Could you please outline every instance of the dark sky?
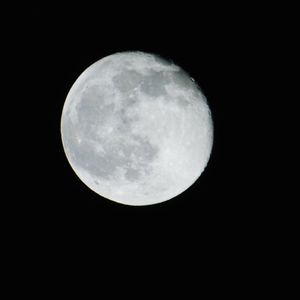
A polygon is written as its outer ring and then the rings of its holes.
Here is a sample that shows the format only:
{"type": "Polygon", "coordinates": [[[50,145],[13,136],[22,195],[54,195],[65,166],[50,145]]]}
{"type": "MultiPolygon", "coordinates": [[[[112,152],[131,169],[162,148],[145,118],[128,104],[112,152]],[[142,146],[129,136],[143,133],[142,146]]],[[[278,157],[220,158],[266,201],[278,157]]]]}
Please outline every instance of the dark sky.
{"type": "MultiPolygon", "coordinates": [[[[249,114],[255,93],[252,87],[259,85],[256,67],[261,38],[257,36],[256,24],[261,18],[259,12],[248,7],[216,4],[211,7],[207,5],[156,5],[152,3],[145,3],[139,7],[112,3],[94,7],[64,8],[38,5],[19,12],[20,16],[10,36],[16,61],[20,62],[19,73],[24,79],[23,99],[19,106],[26,114],[23,124],[29,135],[21,134],[20,141],[25,146],[22,173],[25,180],[18,190],[12,190],[15,200],[13,214],[17,215],[20,222],[15,224],[24,241],[38,245],[46,255],[51,253],[61,259],[60,250],[69,259],[79,248],[85,258],[95,255],[94,260],[123,263],[132,268],[149,268],[158,275],[180,267],[192,266],[195,271],[211,264],[209,271],[218,266],[228,269],[231,261],[235,261],[252,247],[250,241],[262,225],[265,209],[255,188],[261,184],[257,175],[257,162],[253,157],[257,150],[257,137],[252,131],[256,129],[255,119],[249,114]],[[102,198],[87,188],[76,176],[70,167],[63,152],[60,135],[60,122],[62,107],[70,87],[85,68],[106,55],[125,50],[137,50],[155,53],[172,60],[183,68],[197,81],[207,98],[211,109],[214,123],[214,145],[208,166],[197,182],[188,190],[174,199],[157,205],[144,207],[133,207],[117,204],[102,198]],[[27,232],[27,238],[22,237],[27,232]]],[[[50,262],[56,263],[50,254],[50,262]]],[[[250,256],[247,265],[253,262],[250,256]]]]}

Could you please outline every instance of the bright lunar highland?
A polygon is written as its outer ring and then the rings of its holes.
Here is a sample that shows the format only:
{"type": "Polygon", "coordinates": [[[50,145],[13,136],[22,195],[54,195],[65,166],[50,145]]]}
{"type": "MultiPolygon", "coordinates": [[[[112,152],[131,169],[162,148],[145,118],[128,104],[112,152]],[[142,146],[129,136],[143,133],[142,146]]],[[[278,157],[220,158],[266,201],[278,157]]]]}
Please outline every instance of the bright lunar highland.
{"type": "Polygon", "coordinates": [[[183,69],[173,63],[158,56],[141,52],[123,52],[104,57],[86,69],[75,82],[68,94],[63,109],[61,121],[61,132],[64,151],[71,166],[77,175],[91,190],[108,199],[128,205],[148,205],[162,202],[177,196],[191,186],[201,174],[208,163],[213,143],[213,124],[209,107],[205,97],[196,83],[183,69]]]}

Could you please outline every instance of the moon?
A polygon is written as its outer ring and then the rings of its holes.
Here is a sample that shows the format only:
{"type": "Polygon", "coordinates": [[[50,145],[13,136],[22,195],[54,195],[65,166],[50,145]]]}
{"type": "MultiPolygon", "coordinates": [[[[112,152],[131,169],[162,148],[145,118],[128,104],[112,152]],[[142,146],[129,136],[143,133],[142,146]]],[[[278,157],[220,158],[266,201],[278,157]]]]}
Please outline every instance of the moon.
{"type": "Polygon", "coordinates": [[[188,189],[200,176],[208,163],[213,143],[213,123],[210,110],[206,98],[194,80],[181,68],[172,62],[157,55],[140,52],[121,52],[104,57],[90,66],[80,75],[71,88],[64,103],[61,120],[61,134],[64,151],[73,170],[86,186],[103,197],[122,204],[139,206],[159,203],[173,198],[188,189]]]}

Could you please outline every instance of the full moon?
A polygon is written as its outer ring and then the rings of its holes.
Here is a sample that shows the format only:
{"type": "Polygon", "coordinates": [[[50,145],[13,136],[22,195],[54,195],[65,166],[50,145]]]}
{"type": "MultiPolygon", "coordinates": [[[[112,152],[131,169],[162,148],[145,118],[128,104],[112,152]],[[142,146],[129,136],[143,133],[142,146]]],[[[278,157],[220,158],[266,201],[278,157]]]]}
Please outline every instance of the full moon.
{"type": "Polygon", "coordinates": [[[84,184],[101,196],[119,203],[138,206],[156,204],[173,198],[188,189],[199,177],[207,165],[213,145],[213,124],[210,110],[206,98],[194,80],[181,68],[170,61],[156,55],[140,52],[122,52],[105,57],[94,63],[81,74],[70,89],[63,107],[61,122],[62,143],[67,158],[74,171],[84,184]]]}

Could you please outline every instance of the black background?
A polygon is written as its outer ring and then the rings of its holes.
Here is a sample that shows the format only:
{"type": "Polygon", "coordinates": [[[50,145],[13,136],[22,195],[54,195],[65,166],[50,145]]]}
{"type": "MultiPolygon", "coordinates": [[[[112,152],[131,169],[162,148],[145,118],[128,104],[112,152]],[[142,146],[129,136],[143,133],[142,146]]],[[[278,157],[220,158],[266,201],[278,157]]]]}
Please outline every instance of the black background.
{"type": "Polygon", "coordinates": [[[261,158],[257,157],[258,146],[263,138],[257,128],[260,117],[253,108],[253,98],[258,99],[263,69],[257,65],[266,54],[263,49],[263,43],[268,36],[268,24],[263,24],[266,12],[259,7],[213,4],[174,4],[166,5],[150,3],[130,4],[113,3],[109,5],[103,3],[99,6],[84,7],[74,4],[72,8],[37,6],[27,7],[20,15],[11,35],[15,60],[22,80],[22,99],[19,104],[23,131],[20,137],[20,143],[24,148],[20,164],[22,183],[11,188],[13,207],[11,214],[16,222],[10,225],[16,229],[18,242],[26,254],[41,262],[40,272],[46,269],[61,277],[60,272],[76,272],[81,268],[86,268],[86,272],[100,274],[105,268],[105,276],[113,281],[120,277],[131,282],[141,282],[153,273],[151,283],[160,284],[172,279],[181,281],[187,276],[191,285],[197,286],[201,280],[208,281],[217,276],[238,281],[238,275],[245,270],[254,270],[259,257],[267,255],[262,250],[270,235],[269,226],[266,218],[268,202],[260,188],[264,183],[261,172],[258,168],[261,158]],[[197,182],[186,191],[172,200],[152,206],[134,207],[118,204],[100,197],[83,184],[72,170],[64,154],[60,133],[60,121],[63,105],[69,89],[83,70],[102,57],[118,52],[134,50],[155,53],[172,60],[183,68],[197,81],[207,98],[211,109],[214,125],[214,145],[208,166],[197,182]]]}

